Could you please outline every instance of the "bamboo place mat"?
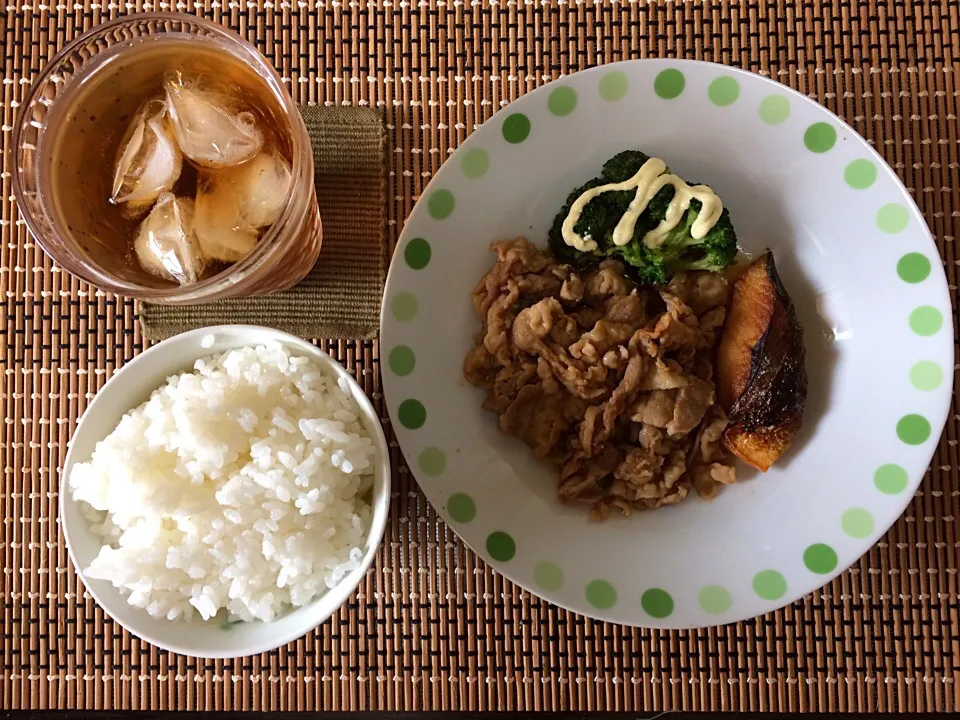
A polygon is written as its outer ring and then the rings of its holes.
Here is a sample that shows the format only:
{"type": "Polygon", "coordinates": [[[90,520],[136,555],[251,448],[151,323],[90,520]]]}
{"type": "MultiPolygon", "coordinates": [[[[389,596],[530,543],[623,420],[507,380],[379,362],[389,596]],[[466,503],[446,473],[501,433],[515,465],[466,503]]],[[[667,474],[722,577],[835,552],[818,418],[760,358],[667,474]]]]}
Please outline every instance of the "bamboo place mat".
{"type": "MultiPolygon", "coordinates": [[[[683,632],[639,630],[592,621],[544,603],[495,574],[462,545],[431,509],[392,446],[396,486],[384,546],[358,591],[330,623],[277,651],[232,662],[167,655],[125,633],[87,598],[70,566],[56,522],[58,471],[77,417],[112,372],[142,349],[134,302],[98,293],[56,269],[30,241],[10,199],[10,127],[29,81],[57,46],[129,5],[78,0],[68,4],[9,4],[3,12],[2,138],[4,155],[0,289],[8,299],[3,334],[4,393],[2,516],[2,621],[0,697],[4,708],[350,710],[599,710],[947,711],[960,708],[958,413],[956,405],[927,477],[903,517],[872,551],[833,583],[778,613],[722,628],[683,632]]],[[[241,32],[275,63],[298,102],[370,105],[384,110],[393,150],[388,181],[390,245],[427,182],[454,148],[499,106],[561,74],[622,58],[660,57],[701,58],[740,66],[786,83],[835,110],[876,146],[914,194],[937,239],[955,296],[958,269],[955,230],[960,212],[957,117],[960,22],[957,2],[720,2],[583,4],[513,0],[436,3],[288,2],[265,5],[205,1],[188,6],[241,32]]],[[[351,370],[385,415],[380,391],[378,346],[375,341],[319,342],[351,370]]]]}
{"type": "Polygon", "coordinates": [[[153,342],[196,328],[235,323],[267,326],[308,338],[364,339],[376,338],[386,271],[385,231],[386,219],[385,137],[381,113],[371,108],[315,105],[300,107],[312,143],[315,171],[315,185],[323,227],[323,239],[319,259],[310,274],[292,289],[268,296],[225,300],[204,305],[176,306],[141,303],[139,311],[143,339],[153,342]]]}

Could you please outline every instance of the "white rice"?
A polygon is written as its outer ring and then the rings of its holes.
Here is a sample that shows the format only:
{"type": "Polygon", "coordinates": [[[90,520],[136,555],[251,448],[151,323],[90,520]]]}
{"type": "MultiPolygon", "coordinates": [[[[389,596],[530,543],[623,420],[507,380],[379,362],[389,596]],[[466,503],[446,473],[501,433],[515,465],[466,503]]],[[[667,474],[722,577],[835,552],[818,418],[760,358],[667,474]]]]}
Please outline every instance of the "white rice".
{"type": "Polygon", "coordinates": [[[199,615],[206,620],[223,611],[232,619],[245,621],[274,619],[289,606],[304,606],[360,564],[372,514],[367,495],[372,485],[375,448],[345,381],[329,376],[308,358],[292,355],[280,345],[240,348],[196,363],[194,372],[171,377],[144,404],[124,416],[114,431],[98,444],[89,462],[75,465],[68,480],[71,490],[105,545],[84,573],[89,577],[111,581],[131,603],[156,617],[177,620],[199,615]]]}

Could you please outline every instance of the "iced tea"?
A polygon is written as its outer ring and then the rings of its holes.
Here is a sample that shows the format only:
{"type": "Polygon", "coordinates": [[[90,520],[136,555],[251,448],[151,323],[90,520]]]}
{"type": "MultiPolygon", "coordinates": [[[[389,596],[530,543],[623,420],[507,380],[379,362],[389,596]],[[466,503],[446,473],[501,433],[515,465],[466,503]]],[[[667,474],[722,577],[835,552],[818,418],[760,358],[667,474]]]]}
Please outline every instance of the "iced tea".
{"type": "MultiPolygon", "coordinates": [[[[39,242],[69,269],[109,289],[164,301],[186,302],[271,292],[290,286],[306,275],[319,253],[320,227],[313,187],[312,156],[303,122],[274,76],[251,47],[217,27],[185,16],[157,14],[146,35],[104,50],[91,36],[92,51],[74,52],[83,62],[61,60],[59,65],[72,71],[65,80],[54,70],[41,79],[48,87],[34,88],[26,115],[42,116],[42,122],[23,118],[20,128],[18,202],[39,242]],[[172,25],[195,25],[212,38],[164,30],[172,25]],[[32,133],[38,136],[32,143],[21,138],[32,133]]],[[[128,23],[149,23],[150,17],[128,23]]],[[[120,37],[119,29],[106,37],[120,37]]]]}

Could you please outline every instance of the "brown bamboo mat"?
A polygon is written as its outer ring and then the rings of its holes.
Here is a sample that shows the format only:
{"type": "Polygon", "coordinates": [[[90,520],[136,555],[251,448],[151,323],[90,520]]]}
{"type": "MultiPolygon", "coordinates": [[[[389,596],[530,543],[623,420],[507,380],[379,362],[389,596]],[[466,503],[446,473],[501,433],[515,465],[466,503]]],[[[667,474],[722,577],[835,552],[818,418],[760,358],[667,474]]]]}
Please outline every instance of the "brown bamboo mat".
{"type": "MultiPolygon", "coordinates": [[[[126,635],[86,598],[71,569],[56,523],[57,472],[77,416],[111,373],[142,348],[134,302],[97,293],[55,269],[27,236],[10,199],[10,126],[31,77],[60,44],[115,13],[118,5],[80,0],[75,4],[9,4],[1,17],[3,152],[0,288],[8,303],[2,338],[5,472],[0,487],[0,614],[0,708],[352,710],[463,709],[893,711],[960,709],[960,507],[957,406],[921,490],[894,529],[861,561],[829,586],[779,613],[715,630],[653,633],[591,621],[540,602],[492,572],[461,544],[430,508],[393,448],[397,485],[384,548],[357,593],[337,616],[308,637],[276,652],[232,662],[171,656],[126,635]]],[[[384,109],[394,151],[390,162],[388,223],[391,244],[419,193],[453,148],[500,105],[562,73],[621,58],[665,56],[716,60],[770,75],[826,104],[872,141],[910,187],[932,228],[956,296],[958,254],[955,238],[960,206],[958,135],[960,12],[957,2],[782,1],[568,4],[555,7],[528,0],[385,4],[316,2],[256,4],[203,1],[198,12],[241,31],[275,62],[298,102],[365,104],[384,109]]],[[[349,367],[382,409],[376,341],[320,343],[349,367]]]]}

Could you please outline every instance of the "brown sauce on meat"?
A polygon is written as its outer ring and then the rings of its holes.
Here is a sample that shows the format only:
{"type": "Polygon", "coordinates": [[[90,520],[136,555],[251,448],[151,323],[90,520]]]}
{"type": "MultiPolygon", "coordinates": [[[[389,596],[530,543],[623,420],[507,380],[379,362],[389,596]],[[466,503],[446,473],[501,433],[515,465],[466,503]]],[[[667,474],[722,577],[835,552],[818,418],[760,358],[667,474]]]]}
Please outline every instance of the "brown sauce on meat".
{"type": "Polygon", "coordinates": [[[721,444],[728,417],[717,404],[713,375],[713,360],[729,297],[728,283],[721,274],[697,273],[676,276],[665,289],[639,288],[626,278],[621,265],[610,261],[583,273],[560,263],[523,239],[492,243],[498,259],[473,292],[474,308],[483,328],[463,367],[466,380],[488,392],[483,407],[497,414],[500,430],[529,444],[536,456],[553,463],[559,470],[558,494],[562,502],[586,504],[594,518],[604,519],[614,507],[624,513],[679,503],[693,490],[703,498],[713,498],[721,486],[735,481],[733,460],[721,444]]]}

